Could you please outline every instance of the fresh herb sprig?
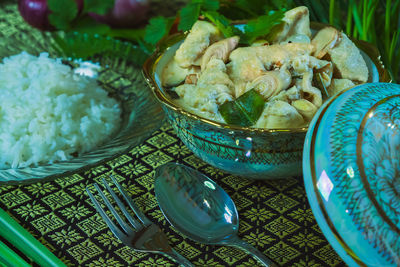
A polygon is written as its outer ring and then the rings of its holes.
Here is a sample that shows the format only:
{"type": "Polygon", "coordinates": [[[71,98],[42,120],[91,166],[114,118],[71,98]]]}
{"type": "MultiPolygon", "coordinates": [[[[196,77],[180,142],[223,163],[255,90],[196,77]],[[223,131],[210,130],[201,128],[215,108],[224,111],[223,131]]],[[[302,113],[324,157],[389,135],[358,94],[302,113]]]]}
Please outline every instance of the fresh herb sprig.
{"type": "Polygon", "coordinates": [[[251,0],[247,1],[215,0],[192,0],[180,9],[175,16],[170,17],[158,16],[151,18],[145,27],[137,29],[114,29],[105,24],[99,23],[86,14],[92,12],[99,14],[106,14],[113,6],[115,0],[84,0],[84,8],[78,15],[78,10],[76,6],[75,0],[48,0],[50,10],[52,11],[50,21],[53,26],[57,29],[69,32],[85,32],[93,35],[95,34],[128,40],[138,45],[138,49],[142,50],[142,55],[138,60],[138,64],[143,64],[143,55],[149,56],[155,49],[157,43],[163,38],[168,35],[173,31],[179,31],[184,32],[190,30],[195,22],[199,19],[207,20],[216,25],[225,37],[230,37],[236,35],[240,36],[241,43],[249,44],[258,38],[267,35],[272,28],[280,23],[287,6],[277,1],[251,0]],[[249,19],[249,23],[240,30],[233,25],[237,18],[244,18],[249,19]]]}
{"type": "Polygon", "coordinates": [[[74,0],[48,0],[49,7],[52,12],[49,19],[56,28],[66,31],[73,31],[84,32],[125,39],[137,44],[142,51],[138,64],[142,64],[141,60],[153,52],[158,42],[173,31],[188,31],[199,17],[213,22],[221,31],[227,37],[234,35],[240,35],[242,43],[249,43],[271,31],[280,21],[285,11],[296,6],[304,5],[309,8],[311,20],[324,23],[328,23],[342,30],[352,38],[363,40],[373,44],[378,48],[385,66],[389,71],[396,82],[400,82],[400,0],[291,0],[287,1],[273,0],[192,0],[180,9],[175,16],[169,17],[158,16],[150,19],[145,27],[138,29],[114,29],[104,24],[99,23],[87,16],[88,11],[103,14],[113,6],[115,0],[84,0],[84,9],[79,14],[74,0]],[[244,32],[238,31],[231,23],[240,20],[247,20],[244,32]]]}
{"type": "Polygon", "coordinates": [[[259,2],[267,2],[262,0],[256,0],[244,1],[228,1],[206,0],[193,0],[182,8],[178,13],[176,17],[170,18],[158,17],[150,20],[149,24],[146,28],[145,40],[150,43],[155,44],[168,33],[173,25],[171,22],[178,22],[177,27],[178,31],[186,31],[190,30],[195,22],[200,18],[210,21],[218,28],[225,37],[230,37],[236,35],[240,36],[241,43],[248,44],[260,37],[267,35],[273,27],[281,23],[284,13],[287,9],[279,4],[280,9],[272,10],[270,5],[264,5],[264,9],[251,10],[248,6],[259,4],[259,2]],[[234,26],[237,17],[246,17],[250,19],[244,28],[241,30],[234,26]]]}
{"type": "Polygon", "coordinates": [[[265,101],[263,97],[254,89],[251,89],[233,101],[229,101],[219,106],[219,111],[225,122],[229,124],[247,127],[255,124],[261,115],[264,109],[265,101]]]}

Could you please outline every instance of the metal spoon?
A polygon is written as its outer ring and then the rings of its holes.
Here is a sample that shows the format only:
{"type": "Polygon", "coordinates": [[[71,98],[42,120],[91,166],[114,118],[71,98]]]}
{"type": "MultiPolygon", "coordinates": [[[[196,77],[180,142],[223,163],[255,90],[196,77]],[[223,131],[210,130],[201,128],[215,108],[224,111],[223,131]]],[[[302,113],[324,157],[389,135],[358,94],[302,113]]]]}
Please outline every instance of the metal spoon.
{"type": "Polygon", "coordinates": [[[155,180],[155,193],[161,210],[172,226],[186,236],[197,242],[206,244],[225,245],[236,247],[244,250],[251,254],[266,266],[276,266],[271,260],[266,257],[258,250],[237,236],[239,225],[239,220],[237,211],[234,203],[227,193],[213,181],[199,172],[193,169],[183,165],[175,163],[168,163],[156,169],[155,180]]]}

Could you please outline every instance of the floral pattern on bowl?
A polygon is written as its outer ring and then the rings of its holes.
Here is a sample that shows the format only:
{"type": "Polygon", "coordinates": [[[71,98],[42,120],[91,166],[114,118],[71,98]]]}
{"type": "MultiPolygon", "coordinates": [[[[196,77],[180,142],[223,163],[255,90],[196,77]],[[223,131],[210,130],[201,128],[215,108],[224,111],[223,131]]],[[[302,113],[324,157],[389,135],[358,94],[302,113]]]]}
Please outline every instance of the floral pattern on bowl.
{"type": "Polygon", "coordinates": [[[322,231],[341,257],[351,266],[365,265],[370,266],[398,266],[400,262],[400,155],[400,134],[399,130],[400,116],[399,108],[400,104],[400,85],[385,83],[373,83],[358,86],[346,91],[332,99],[324,105],[313,120],[306,138],[303,161],[304,179],[307,194],[312,209],[322,231]]]}

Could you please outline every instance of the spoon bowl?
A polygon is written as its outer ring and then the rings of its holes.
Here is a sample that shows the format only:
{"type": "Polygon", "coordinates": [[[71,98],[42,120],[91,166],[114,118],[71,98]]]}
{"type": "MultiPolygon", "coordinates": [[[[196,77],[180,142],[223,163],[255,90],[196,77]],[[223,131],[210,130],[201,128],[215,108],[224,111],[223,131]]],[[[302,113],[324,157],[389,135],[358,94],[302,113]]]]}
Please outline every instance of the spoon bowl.
{"type": "Polygon", "coordinates": [[[266,266],[274,266],[276,265],[255,248],[237,236],[239,225],[239,217],[234,202],[224,190],[211,179],[196,170],[180,164],[174,163],[167,163],[156,169],[155,178],[155,194],[162,212],[171,225],[181,233],[192,240],[205,244],[230,245],[245,250],[254,256],[262,263],[266,266]]]}

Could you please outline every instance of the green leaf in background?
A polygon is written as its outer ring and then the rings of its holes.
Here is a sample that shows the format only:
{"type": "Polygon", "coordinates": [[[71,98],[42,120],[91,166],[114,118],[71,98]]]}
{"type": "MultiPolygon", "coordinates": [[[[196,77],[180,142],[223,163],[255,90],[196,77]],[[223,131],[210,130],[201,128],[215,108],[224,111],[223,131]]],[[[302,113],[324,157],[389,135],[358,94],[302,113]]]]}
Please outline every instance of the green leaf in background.
{"type": "Polygon", "coordinates": [[[146,28],[144,38],[145,41],[150,44],[155,44],[165,36],[168,34],[174,20],[174,18],[168,18],[159,16],[151,19],[150,20],[147,27],[146,28]]]}
{"type": "Polygon", "coordinates": [[[255,17],[261,15],[265,11],[264,7],[266,3],[266,1],[260,0],[237,0],[236,2],[235,0],[237,7],[238,7],[245,11],[249,14],[252,16],[247,18],[255,17]]]}
{"type": "Polygon", "coordinates": [[[109,36],[119,38],[127,39],[127,40],[139,42],[144,39],[145,34],[145,30],[144,28],[134,29],[117,29],[113,28],[115,29],[110,29],[109,36]]]}
{"type": "MultiPolygon", "coordinates": [[[[330,1],[331,0],[294,0],[295,7],[296,6],[307,6],[309,10],[310,16],[310,20],[312,21],[316,21],[324,23],[328,23],[329,17],[329,3],[326,3],[330,1]]],[[[344,0],[347,1],[351,1],[349,0],[344,0]]]]}
{"type": "Polygon", "coordinates": [[[242,95],[234,101],[230,101],[226,102],[219,107],[219,111],[221,115],[224,119],[226,123],[233,125],[244,126],[250,126],[255,124],[260,116],[264,108],[265,102],[262,96],[253,89],[242,95]]]}
{"type": "Polygon", "coordinates": [[[86,16],[72,24],[72,30],[75,31],[82,33],[96,34],[103,35],[107,35],[109,34],[111,29],[108,25],[100,23],[96,21],[92,18],[88,16],[86,16]]]}
{"type": "Polygon", "coordinates": [[[275,9],[282,9],[287,10],[293,7],[294,5],[293,0],[288,0],[284,1],[280,0],[271,0],[271,4],[273,5],[275,9]]]}
{"type": "Polygon", "coordinates": [[[275,26],[279,25],[282,21],[285,12],[282,10],[278,11],[271,11],[268,15],[264,15],[252,20],[248,21],[247,25],[245,25],[244,29],[244,33],[243,40],[250,44],[256,40],[257,38],[267,36],[273,28],[275,26]]]}
{"type": "Polygon", "coordinates": [[[255,18],[259,16],[264,15],[271,10],[289,10],[295,6],[292,0],[283,1],[281,0],[238,0],[234,1],[227,1],[230,3],[225,5],[225,1],[220,1],[222,2],[221,6],[220,13],[223,14],[229,18],[235,20],[247,20],[255,18]]]}
{"type": "Polygon", "coordinates": [[[197,21],[200,14],[202,10],[205,11],[211,11],[215,12],[219,9],[220,5],[219,1],[217,0],[193,0],[188,4],[180,10],[179,14],[180,18],[180,21],[178,27],[179,30],[186,31],[190,30],[195,22],[197,21]]]}
{"type": "Polygon", "coordinates": [[[91,57],[98,55],[106,55],[123,57],[139,67],[141,67],[146,59],[150,54],[145,52],[141,47],[128,42],[125,42],[102,36],[90,34],[78,34],[75,32],[70,32],[66,33],[54,33],[53,38],[63,52],[65,57],[72,57],[84,59],[88,59],[91,57]],[[86,45],[90,42],[90,46],[86,45]]]}
{"type": "Polygon", "coordinates": [[[78,8],[76,3],[75,0],[49,0],[47,1],[48,7],[51,12],[49,15],[49,20],[51,24],[52,25],[58,29],[65,30],[69,29],[70,23],[71,21],[75,19],[78,13],[78,8]]]}
{"type": "MultiPolygon", "coordinates": [[[[84,0],[84,12],[92,12],[101,15],[103,15],[109,12],[114,5],[115,0],[84,0]]],[[[64,0],[60,0],[58,1],[62,1],[64,0]]]]}
{"type": "Polygon", "coordinates": [[[217,11],[219,9],[220,5],[220,4],[218,0],[196,0],[202,3],[201,4],[203,10],[212,11],[217,11]]]}
{"type": "Polygon", "coordinates": [[[180,21],[178,26],[178,30],[187,31],[191,29],[193,25],[197,20],[200,14],[201,5],[198,3],[190,3],[181,9],[179,13],[180,19],[180,21]]]}
{"type": "Polygon", "coordinates": [[[235,35],[234,27],[231,25],[231,21],[221,14],[215,11],[207,11],[202,13],[205,17],[213,23],[221,32],[224,36],[226,38],[230,37],[235,35]]]}
{"type": "Polygon", "coordinates": [[[352,38],[366,41],[372,44],[378,48],[386,69],[391,73],[395,82],[400,82],[400,38],[397,37],[397,32],[400,28],[400,0],[295,0],[296,5],[304,5],[308,7],[310,11],[310,20],[315,21],[334,24],[332,25],[339,29],[344,30],[347,35],[352,38]]]}
{"type": "Polygon", "coordinates": [[[108,50],[112,50],[112,43],[104,38],[97,38],[94,36],[89,34],[79,35],[74,34],[76,33],[68,32],[63,36],[53,35],[54,39],[60,47],[65,54],[67,56],[79,58],[86,59],[98,53],[102,53],[108,50]],[[91,46],[86,45],[90,42],[91,46]]]}

